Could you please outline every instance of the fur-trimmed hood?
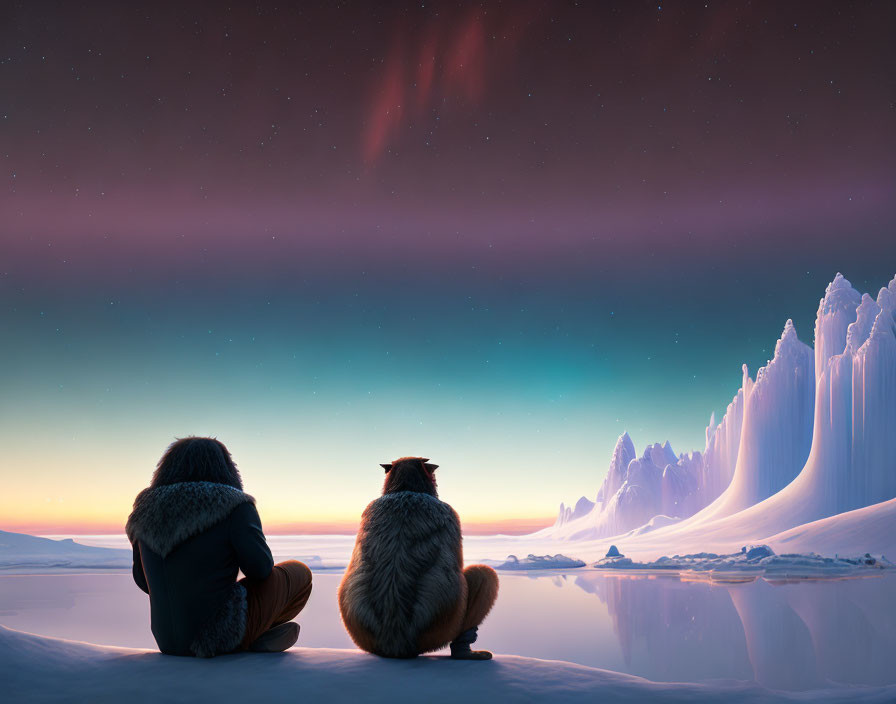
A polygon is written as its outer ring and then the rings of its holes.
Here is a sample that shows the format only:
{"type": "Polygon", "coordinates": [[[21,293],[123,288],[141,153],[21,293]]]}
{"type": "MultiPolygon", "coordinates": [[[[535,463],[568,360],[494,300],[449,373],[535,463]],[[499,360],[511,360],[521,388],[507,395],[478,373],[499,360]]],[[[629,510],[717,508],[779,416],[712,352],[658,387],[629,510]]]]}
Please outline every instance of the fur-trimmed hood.
{"type": "Polygon", "coordinates": [[[163,558],[184,541],[201,533],[224,519],[241,503],[255,503],[254,498],[240,490],[224,484],[208,482],[181,482],[144,489],[135,499],[133,510],[128,519],[126,527],[127,536],[133,545],[138,539],[163,558]]]}

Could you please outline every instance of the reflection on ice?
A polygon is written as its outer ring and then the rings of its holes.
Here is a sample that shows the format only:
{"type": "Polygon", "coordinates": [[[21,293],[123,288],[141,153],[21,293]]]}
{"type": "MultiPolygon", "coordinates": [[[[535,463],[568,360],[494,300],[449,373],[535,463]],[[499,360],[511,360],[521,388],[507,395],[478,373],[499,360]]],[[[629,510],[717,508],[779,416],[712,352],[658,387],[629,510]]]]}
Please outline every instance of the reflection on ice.
{"type": "Polygon", "coordinates": [[[720,585],[701,582],[681,582],[676,577],[590,574],[578,575],[575,585],[598,596],[607,606],[627,664],[631,673],[658,680],[686,679],[697,680],[724,677],[752,679],[769,688],[796,690],[821,687],[832,684],[890,684],[896,682],[891,660],[896,644],[896,616],[892,607],[896,584],[894,577],[814,581],[774,584],[761,579],[749,583],[720,585]]]}
{"type": "Polygon", "coordinates": [[[730,598],[743,625],[750,661],[756,681],[775,689],[806,689],[823,685],[809,629],[787,603],[784,592],[785,586],[775,587],[759,579],[747,588],[728,588],[730,598]]]}
{"type": "MultiPolygon", "coordinates": [[[[567,661],[638,675],[656,681],[754,680],[772,689],[812,689],[836,683],[877,685],[896,684],[891,655],[896,651],[896,575],[884,571],[879,577],[773,584],[763,579],[741,584],[683,581],[673,574],[635,575],[582,568],[564,574],[553,571],[502,573],[499,600],[480,631],[480,645],[496,652],[567,661]]],[[[153,647],[147,600],[125,573],[0,576],[0,623],[11,628],[75,640],[134,647],[153,647]]],[[[335,592],[342,575],[337,573],[315,572],[312,597],[299,619],[302,626],[300,645],[312,647],[353,647],[340,621],[335,592]]]]}
{"type": "Polygon", "coordinates": [[[623,655],[628,672],[659,681],[696,681],[708,679],[753,679],[742,626],[726,589],[712,586],[706,583],[685,583],[672,576],[651,576],[608,575],[591,571],[577,576],[574,583],[580,588],[595,595],[607,606],[623,655]]]}

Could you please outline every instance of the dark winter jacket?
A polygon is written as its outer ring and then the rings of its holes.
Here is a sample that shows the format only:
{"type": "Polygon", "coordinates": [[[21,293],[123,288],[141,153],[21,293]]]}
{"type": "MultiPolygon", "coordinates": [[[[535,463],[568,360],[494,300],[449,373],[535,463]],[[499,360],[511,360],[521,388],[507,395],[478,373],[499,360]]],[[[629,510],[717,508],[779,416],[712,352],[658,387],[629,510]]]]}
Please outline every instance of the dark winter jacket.
{"type": "Polygon", "coordinates": [[[245,633],[247,606],[245,588],[236,581],[240,569],[247,578],[263,579],[271,573],[273,562],[252,497],[228,485],[206,482],[183,482],[145,489],[136,499],[125,530],[133,546],[133,576],[137,585],[150,595],[152,631],[161,652],[169,654],[209,657],[234,650],[240,645],[245,633]]]}

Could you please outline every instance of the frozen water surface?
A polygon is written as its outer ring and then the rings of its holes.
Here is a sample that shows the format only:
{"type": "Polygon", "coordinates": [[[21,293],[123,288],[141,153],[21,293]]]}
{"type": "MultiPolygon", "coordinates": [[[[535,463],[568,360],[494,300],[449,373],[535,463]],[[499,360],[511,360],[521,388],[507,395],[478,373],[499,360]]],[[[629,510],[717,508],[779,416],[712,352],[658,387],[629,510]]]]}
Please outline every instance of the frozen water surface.
{"type": "MultiPolygon", "coordinates": [[[[479,644],[501,653],[567,661],[642,676],[655,681],[703,682],[716,679],[753,680],[769,688],[794,690],[822,688],[834,684],[896,684],[891,655],[896,651],[896,575],[885,572],[876,577],[774,584],[761,579],[745,584],[715,584],[685,581],[675,576],[610,574],[584,567],[565,574],[538,572],[501,575],[501,592],[497,605],[481,630],[479,644]]],[[[82,574],[0,575],[0,623],[18,630],[109,645],[153,648],[147,597],[134,586],[127,572],[82,574]]],[[[302,626],[300,645],[311,647],[353,647],[339,620],[335,594],[341,574],[335,571],[315,572],[315,589],[306,611],[298,618],[302,626]]]]}

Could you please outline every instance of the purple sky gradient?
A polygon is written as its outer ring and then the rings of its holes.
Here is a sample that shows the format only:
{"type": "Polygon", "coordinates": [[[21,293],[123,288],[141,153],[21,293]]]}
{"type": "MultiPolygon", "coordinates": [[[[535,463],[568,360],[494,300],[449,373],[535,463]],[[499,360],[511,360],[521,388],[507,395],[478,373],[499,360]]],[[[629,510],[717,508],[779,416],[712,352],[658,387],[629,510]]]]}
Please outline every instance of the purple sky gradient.
{"type": "Polygon", "coordinates": [[[489,520],[547,516],[558,503],[596,492],[617,435],[627,428],[638,445],[669,439],[677,451],[700,449],[709,412],[721,412],[736,391],[745,361],[753,372],[769,358],[786,319],[793,318],[801,340],[811,343],[816,303],[837,270],[872,295],[896,272],[896,63],[896,3],[768,2],[624,3],[351,4],[173,4],[16,2],[0,7],[0,431],[6,459],[21,470],[0,515],[45,515],[50,522],[119,521],[170,438],[192,432],[218,434],[258,479],[258,495],[279,523],[353,521],[378,485],[367,469],[400,454],[424,453],[446,469],[445,489],[463,514],[489,520]],[[82,490],[58,480],[71,460],[98,486],[113,480],[101,515],[84,515],[82,490]],[[335,470],[308,494],[309,468],[323,462],[335,470]],[[349,477],[353,492],[330,510],[328,502],[349,477]],[[109,427],[121,432],[121,445],[105,446],[109,427]]]}

